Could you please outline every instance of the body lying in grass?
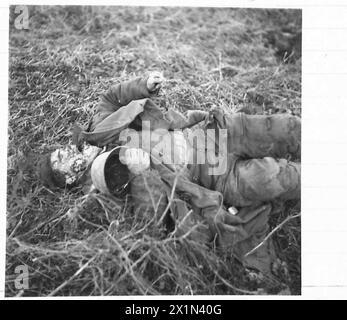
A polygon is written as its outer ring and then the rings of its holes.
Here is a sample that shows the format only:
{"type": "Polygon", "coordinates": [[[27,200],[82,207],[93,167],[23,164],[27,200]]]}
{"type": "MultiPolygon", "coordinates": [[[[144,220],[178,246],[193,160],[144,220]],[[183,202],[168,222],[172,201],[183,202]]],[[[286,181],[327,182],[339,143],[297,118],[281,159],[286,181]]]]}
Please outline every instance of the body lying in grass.
{"type": "Polygon", "coordinates": [[[231,252],[248,266],[268,273],[274,255],[269,241],[250,254],[253,248],[262,242],[268,232],[268,220],[273,200],[300,199],[300,163],[286,159],[300,160],[301,120],[288,114],[270,115],[250,115],[236,113],[216,107],[209,111],[189,111],[187,117],[172,109],[163,112],[150,98],[160,90],[163,79],[159,73],[153,73],[149,77],[139,78],[116,85],[103,95],[87,130],[75,132],[75,145],[55,151],[47,158],[43,176],[48,184],[64,186],[82,183],[90,170],[95,189],[120,197],[130,192],[137,213],[154,217],[161,222],[173,221],[176,227],[174,232],[208,243],[214,241],[222,248],[231,252]],[[66,150],[72,148],[75,153],[70,156],[66,150]],[[107,155],[101,151],[106,148],[107,155]]]}

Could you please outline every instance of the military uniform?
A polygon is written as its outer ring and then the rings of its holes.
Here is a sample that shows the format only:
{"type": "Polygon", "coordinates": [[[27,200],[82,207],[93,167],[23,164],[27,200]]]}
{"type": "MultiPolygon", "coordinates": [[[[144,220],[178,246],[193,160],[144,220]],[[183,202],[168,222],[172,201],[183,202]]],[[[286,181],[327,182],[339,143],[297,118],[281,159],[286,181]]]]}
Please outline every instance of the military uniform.
{"type": "Polygon", "coordinates": [[[167,197],[163,197],[164,189],[170,196],[170,190],[175,186],[175,196],[171,203],[171,211],[174,218],[181,222],[191,208],[193,212],[177,232],[182,234],[193,227],[194,223],[202,222],[201,227],[192,232],[193,237],[209,242],[217,236],[220,245],[228,250],[233,250],[234,254],[247,264],[263,271],[269,268],[269,256],[265,245],[251,255],[244,256],[263,239],[268,229],[267,221],[271,208],[269,202],[275,199],[286,200],[300,198],[300,163],[288,160],[300,158],[301,122],[298,117],[285,114],[267,116],[263,115],[248,115],[241,113],[234,113],[218,108],[208,111],[191,111],[187,118],[178,112],[171,110],[164,112],[157,107],[150,98],[154,93],[147,91],[146,78],[138,78],[133,80],[116,85],[103,95],[87,131],[81,133],[79,138],[100,147],[110,144],[117,144],[121,131],[129,127],[139,130],[151,130],[160,129],[173,130],[180,129],[185,130],[200,122],[204,130],[213,129],[227,129],[227,150],[224,158],[227,170],[221,174],[215,175],[209,174],[210,164],[189,164],[186,169],[178,172],[162,163],[152,164],[152,174],[157,176],[154,195],[148,194],[148,184],[142,175],[132,180],[132,191],[135,203],[138,197],[142,206],[147,198],[149,204],[158,203],[157,209],[164,210],[168,202],[167,197]],[[240,211],[235,215],[230,214],[226,209],[231,206],[237,207],[240,211]],[[143,128],[143,121],[150,124],[150,128],[143,128]]]}

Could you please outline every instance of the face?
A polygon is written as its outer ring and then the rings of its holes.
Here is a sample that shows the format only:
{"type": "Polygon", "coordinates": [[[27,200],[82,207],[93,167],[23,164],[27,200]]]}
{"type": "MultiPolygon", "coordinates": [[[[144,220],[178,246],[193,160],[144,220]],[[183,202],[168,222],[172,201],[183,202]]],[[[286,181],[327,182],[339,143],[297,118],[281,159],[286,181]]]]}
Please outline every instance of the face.
{"type": "Polygon", "coordinates": [[[52,170],[64,176],[66,184],[70,185],[76,182],[84,173],[102,149],[92,146],[88,145],[84,145],[82,152],[79,151],[76,146],[72,146],[68,145],[68,146],[58,149],[51,153],[50,159],[52,170]]]}

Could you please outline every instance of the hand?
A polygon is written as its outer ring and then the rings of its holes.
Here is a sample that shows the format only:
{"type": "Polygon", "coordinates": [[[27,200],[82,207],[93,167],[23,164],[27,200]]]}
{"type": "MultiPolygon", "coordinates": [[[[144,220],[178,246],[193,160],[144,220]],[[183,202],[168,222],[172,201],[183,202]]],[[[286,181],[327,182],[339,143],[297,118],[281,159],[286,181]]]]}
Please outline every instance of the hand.
{"type": "Polygon", "coordinates": [[[136,175],[141,173],[150,167],[150,158],[149,154],[141,149],[137,148],[130,148],[125,150],[124,157],[120,158],[120,160],[122,163],[127,165],[130,171],[136,175]]]}
{"type": "Polygon", "coordinates": [[[251,236],[256,235],[258,236],[266,232],[268,217],[271,210],[271,204],[264,204],[262,205],[258,205],[241,208],[239,212],[235,215],[232,214],[224,210],[220,210],[213,218],[214,225],[216,233],[219,235],[219,244],[223,247],[227,248],[238,242],[240,242],[251,236]]]}
{"type": "Polygon", "coordinates": [[[154,92],[160,89],[164,80],[165,80],[163,76],[162,72],[155,71],[150,73],[147,82],[147,88],[149,92],[154,92]]]}
{"type": "Polygon", "coordinates": [[[242,237],[247,236],[247,235],[244,230],[243,231],[242,225],[244,222],[239,216],[231,214],[229,211],[223,210],[219,210],[219,212],[215,215],[214,220],[214,225],[220,235],[221,236],[225,234],[237,234],[242,237]]]}

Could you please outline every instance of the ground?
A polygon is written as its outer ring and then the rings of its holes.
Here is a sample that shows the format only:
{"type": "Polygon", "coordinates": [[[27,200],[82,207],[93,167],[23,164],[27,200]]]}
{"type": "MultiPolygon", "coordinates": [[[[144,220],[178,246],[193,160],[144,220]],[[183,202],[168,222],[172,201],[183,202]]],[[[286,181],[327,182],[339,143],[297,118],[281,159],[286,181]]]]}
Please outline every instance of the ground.
{"type": "MultiPolygon", "coordinates": [[[[239,294],[286,293],[299,294],[301,289],[300,236],[300,218],[291,219],[272,234],[279,258],[287,265],[274,281],[253,279],[233,257],[223,255],[213,248],[206,248],[193,241],[165,236],[165,232],[150,221],[136,219],[125,204],[104,196],[96,195],[97,205],[81,207],[78,212],[70,210],[84,199],[81,188],[50,191],[39,182],[36,165],[40,156],[68,142],[71,137],[70,131],[73,124],[87,125],[102,92],[118,81],[141,75],[153,70],[161,70],[168,79],[157,102],[164,108],[176,108],[182,111],[193,109],[208,109],[217,104],[235,111],[241,110],[251,113],[266,113],[287,112],[301,116],[301,10],[275,10],[194,8],[126,7],[58,7],[29,7],[29,30],[17,30],[13,24],[16,14],[11,6],[10,19],[9,104],[7,222],[6,296],[86,295],[189,294],[239,294]],[[29,274],[29,288],[25,290],[16,289],[16,268],[20,265],[27,265],[29,274]]],[[[283,206],[278,205],[271,218],[271,229],[275,228],[289,216],[300,213],[300,203],[288,203],[283,206]]]]}

